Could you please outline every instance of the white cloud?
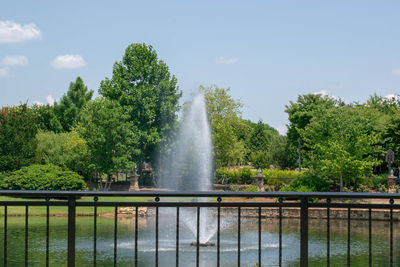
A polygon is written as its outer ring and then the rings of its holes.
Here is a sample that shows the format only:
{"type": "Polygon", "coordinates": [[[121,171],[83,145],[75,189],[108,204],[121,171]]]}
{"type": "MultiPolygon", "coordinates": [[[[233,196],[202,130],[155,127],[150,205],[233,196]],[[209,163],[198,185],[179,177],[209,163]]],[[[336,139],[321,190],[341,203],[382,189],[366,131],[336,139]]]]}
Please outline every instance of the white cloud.
{"type": "Polygon", "coordinates": [[[80,68],[86,66],[87,64],[83,58],[82,56],[78,55],[59,55],[61,56],[57,56],[52,62],[52,66],[55,68],[60,69],[71,69],[80,68]]]}
{"type": "Polygon", "coordinates": [[[226,64],[228,65],[233,64],[237,62],[238,62],[238,58],[230,58],[220,57],[215,60],[215,62],[218,64],[226,64]]]}
{"type": "Polygon", "coordinates": [[[4,65],[8,66],[12,66],[17,67],[15,66],[23,67],[27,65],[28,63],[28,58],[24,56],[5,56],[1,62],[4,65]]]}
{"type": "Polygon", "coordinates": [[[341,99],[337,96],[331,95],[325,90],[320,90],[320,91],[312,93],[312,94],[317,95],[321,95],[323,97],[327,97],[337,100],[341,99]]]}
{"type": "Polygon", "coordinates": [[[0,78],[5,78],[12,77],[11,73],[8,67],[3,67],[1,68],[0,69],[0,78]]]}
{"type": "Polygon", "coordinates": [[[400,76],[400,67],[395,69],[393,71],[394,74],[400,76]]]}
{"type": "Polygon", "coordinates": [[[43,106],[43,103],[39,101],[34,101],[33,104],[39,106],[43,106]]]}
{"type": "Polygon", "coordinates": [[[32,23],[23,25],[15,23],[16,22],[10,21],[0,21],[0,43],[15,43],[22,42],[35,39],[39,39],[41,36],[41,32],[37,27],[36,25],[32,23]]]}
{"type": "Polygon", "coordinates": [[[399,95],[393,94],[389,94],[385,96],[384,99],[389,100],[389,101],[392,100],[397,101],[399,97],[399,95]]]}
{"type": "Polygon", "coordinates": [[[315,95],[328,96],[328,92],[324,90],[321,90],[317,92],[312,93],[315,95]]]}
{"type": "Polygon", "coordinates": [[[53,106],[55,101],[55,99],[51,96],[53,95],[48,95],[47,97],[46,95],[46,100],[49,105],[53,106]]]}
{"type": "Polygon", "coordinates": [[[279,133],[281,135],[286,135],[287,129],[286,125],[281,125],[277,127],[276,128],[276,129],[279,133]]]}

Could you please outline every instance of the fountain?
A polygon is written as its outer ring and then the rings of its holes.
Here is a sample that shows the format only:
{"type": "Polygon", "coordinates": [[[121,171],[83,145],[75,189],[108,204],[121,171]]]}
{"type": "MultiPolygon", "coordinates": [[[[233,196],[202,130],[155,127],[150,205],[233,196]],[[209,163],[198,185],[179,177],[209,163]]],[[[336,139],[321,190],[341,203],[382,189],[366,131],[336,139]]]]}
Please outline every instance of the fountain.
{"type": "MultiPolygon", "coordinates": [[[[181,126],[171,152],[166,156],[162,157],[161,170],[159,185],[162,188],[168,188],[173,190],[190,191],[208,191],[212,189],[212,145],[210,128],[207,115],[204,96],[200,94],[194,98],[186,112],[181,126]]],[[[213,246],[214,244],[209,241],[216,232],[216,224],[215,217],[208,208],[201,208],[200,215],[200,227],[199,244],[192,242],[191,246],[213,246]]],[[[196,236],[197,230],[196,212],[189,208],[183,208],[181,217],[184,223],[194,236],[196,236]]],[[[200,198],[195,201],[202,201],[200,198]]]]}

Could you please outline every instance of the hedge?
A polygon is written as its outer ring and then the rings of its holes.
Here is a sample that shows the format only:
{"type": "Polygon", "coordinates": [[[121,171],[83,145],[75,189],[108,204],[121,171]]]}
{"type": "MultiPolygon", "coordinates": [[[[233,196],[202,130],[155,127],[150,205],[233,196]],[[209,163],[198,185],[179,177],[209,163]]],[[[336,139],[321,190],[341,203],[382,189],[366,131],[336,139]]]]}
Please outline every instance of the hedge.
{"type": "Polygon", "coordinates": [[[13,172],[3,178],[0,185],[2,189],[17,190],[70,190],[72,191],[85,189],[86,185],[82,177],[73,171],[65,170],[57,166],[49,164],[47,165],[42,165],[34,164],[13,172]]]}

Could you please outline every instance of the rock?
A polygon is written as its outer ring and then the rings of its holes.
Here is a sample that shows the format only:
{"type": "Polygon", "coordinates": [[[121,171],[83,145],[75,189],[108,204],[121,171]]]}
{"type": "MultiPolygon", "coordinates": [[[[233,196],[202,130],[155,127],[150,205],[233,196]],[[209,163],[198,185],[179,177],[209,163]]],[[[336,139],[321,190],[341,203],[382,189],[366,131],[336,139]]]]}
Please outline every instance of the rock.
{"type": "MultiPolygon", "coordinates": [[[[150,208],[146,207],[138,207],[138,216],[143,216],[141,217],[148,216],[154,214],[154,210],[150,208]]],[[[122,207],[124,208],[119,208],[118,211],[119,214],[124,214],[135,215],[136,211],[136,207],[122,207]]]]}

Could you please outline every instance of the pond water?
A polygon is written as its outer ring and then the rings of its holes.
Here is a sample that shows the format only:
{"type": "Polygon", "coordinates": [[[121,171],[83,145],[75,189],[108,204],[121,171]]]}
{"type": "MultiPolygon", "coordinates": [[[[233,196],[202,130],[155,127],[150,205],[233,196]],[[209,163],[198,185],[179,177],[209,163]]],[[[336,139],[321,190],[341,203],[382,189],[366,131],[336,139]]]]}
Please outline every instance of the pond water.
{"type": "MultiPolygon", "coordinates": [[[[175,266],[175,218],[171,213],[160,208],[159,249],[159,266],[175,266]]],[[[66,266],[67,248],[67,217],[50,217],[50,266],[66,266]]],[[[93,217],[78,217],[76,231],[76,266],[93,266],[93,217]]],[[[46,217],[29,217],[29,266],[45,266],[45,249],[46,217]]],[[[258,219],[241,218],[241,266],[255,266],[258,258],[258,219]]],[[[24,262],[24,240],[25,234],[24,217],[8,217],[8,266],[22,266],[24,262]]],[[[154,216],[145,218],[139,217],[138,251],[139,261],[139,266],[154,266],[155,252],[155,231],[154,216]]],[[[262,219],[262,266],[278,266],[279,260],[279,231],[277,219],[262,219]]],[[[309,266],[326,266],[326,220],[310,220],[309,227],[309,266]]],[[[299,219],[283,219],[282,250],[283,266],[299,266],[299,219]]],[[[114,219],[99,217],[98,221],[97,250],[97,266],[112,266],[113,262],[114,227],[114,219]]],[[[118,253],[117,260],[119,266],[132,266],[134,258],[134,218],[118,218],[118,253]]],[[[368,222],[353,220],[351,224],[351,266],[368,266],[368,222]]],[[[236,217],[221,217],[224,227],[221,233],[221,266],[237,266],[237,224],[228,222],[236,222],[236,217]]],[[[373,266],[389,266],[389,222],[373,221],[372,239],[373,266]]],[[[346,266],[347,252],[347,221],[341,220],[331,220],[331,266],[346,266]]],[[[189,245],[196,239],[182,222],[180,226],[180,266],[195,266],[196,254],[196,248],[189,245]]],[[[200,266],[216,266],[216,247],[200,247],[200,266]]],[[[399,238],[399,223],[394,223],[394,259],[395,265],[400,264],[400,259],[398,242],[399,238]]],[[[3,221],[1,218],[0,229],[0,262],[3,263],[3,221]]],[[[215,235],[210,241],[216,242],[215,235]]]]}

